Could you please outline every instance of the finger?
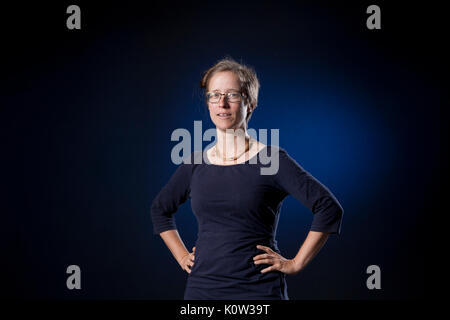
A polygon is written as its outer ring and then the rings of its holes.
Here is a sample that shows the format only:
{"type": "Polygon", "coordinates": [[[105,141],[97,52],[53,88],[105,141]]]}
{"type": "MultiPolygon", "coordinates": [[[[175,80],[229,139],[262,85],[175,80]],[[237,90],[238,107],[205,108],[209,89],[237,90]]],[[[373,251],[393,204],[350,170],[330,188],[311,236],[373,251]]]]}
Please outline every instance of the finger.
{"type": "Polygon", "coordinates": [[[268,254],[260,254],[262,255],[258,255],[253,258],[254,262],[255,261],[262,259],[270,258],[271,256],[268,254]]]}
{"type": "Polygon", "coordinates": [[[257,247],[258,249],[266,251],[267,253],[271,253],[272,251],[272,249],[268,247],[260,245],[257,245],[257,247]]]}
{"type": "Polygon", "coordinates": [[[271,259],[260,259],[262,260],[255,261],[254,264],[273,264],[273,260],[271,259]]]}
{"type": "Polygon", "coordinates": [[[261,273],[265,273],[276,270],[277,269],[273,266],[271,266],[269,267],[262,270],[261,269],[261,273]]]}

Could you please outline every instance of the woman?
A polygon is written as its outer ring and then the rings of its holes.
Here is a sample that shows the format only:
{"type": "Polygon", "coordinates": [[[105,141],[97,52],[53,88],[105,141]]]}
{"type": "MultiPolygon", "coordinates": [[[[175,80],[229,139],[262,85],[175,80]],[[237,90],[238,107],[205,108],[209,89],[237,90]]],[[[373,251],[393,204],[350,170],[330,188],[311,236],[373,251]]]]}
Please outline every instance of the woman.
{"type": "Polygon", "coordinates": [[[257,105],[259,83],[255,72],[250,68],[231,59],[223,59],[205,72],[201,81],[201,88],[206,90],[206,99],[211,119],[216,126],[217,136],[215,145],[204,153],[194,152],[187,161],[181,164],[153,202],[151,211],[155,234],[159,234],[188,277],[184,296],[185,300],[198,299],[252,299],[256,300],[271,299],[289,300],[285,275],[298,273],[306,266],[322,247],[330,234],[340,234],[343,209],[332,193],[291,158],[284,149],[264,144],[250,137],[247,131],[249,120],[257,105]],[[282,201],[290,193],[314,213],[312,225],[305,241],[293,259],[284,258],[280,253],[275,237],[282,201]],[[192,252],[187,250],[177,231],[173,214],[189,198],[198,223],[198,238],[192,252]],[[262,154],[277,155],[278,169],[276,173],[267,175],[261,174],[262,163],[253,161],[262,154]],[[205,160],[198,162],[198,156],[205,160]]]}

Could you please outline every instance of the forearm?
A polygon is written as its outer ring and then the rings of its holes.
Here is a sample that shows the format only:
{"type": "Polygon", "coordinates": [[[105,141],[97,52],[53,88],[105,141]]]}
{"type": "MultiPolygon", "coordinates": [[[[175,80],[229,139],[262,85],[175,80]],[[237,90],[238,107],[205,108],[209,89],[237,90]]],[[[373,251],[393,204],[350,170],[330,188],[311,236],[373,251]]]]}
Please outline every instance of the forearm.
{"type": "Polygon", "coordinates": [[[304,242],[298,252],[295,258],[293,259],[296,266],[299,271],[306,267],[308,264],[315,256],[320,250],[323,246],[329,237],[329,233],[310,231],[307,236],[304,242]]]}
{"type": "Polygon", "coordinates": [[[170,230],[160,233],[161,238],[162,238],[166,245],[167,246],[178,263],[181,265],[181,260],[185,255],[189,254],[189,252],[185,246],[177,230],[176,229],[174,230],[170,230]]]}

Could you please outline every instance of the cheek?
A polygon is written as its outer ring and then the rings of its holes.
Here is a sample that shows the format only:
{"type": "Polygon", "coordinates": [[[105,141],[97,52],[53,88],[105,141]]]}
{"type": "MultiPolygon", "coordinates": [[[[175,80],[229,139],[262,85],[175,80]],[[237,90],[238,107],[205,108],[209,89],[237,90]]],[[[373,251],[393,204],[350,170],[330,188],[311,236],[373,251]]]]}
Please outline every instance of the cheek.
{"type": "Polygon", "coordinates": [[[238,115],[239,114],[243,114],[245,111],[245,107],[244,107],[241,105],[234,105],[236,106],[231,106],[231,108],[230,108],[234,114],[238,115]]]}

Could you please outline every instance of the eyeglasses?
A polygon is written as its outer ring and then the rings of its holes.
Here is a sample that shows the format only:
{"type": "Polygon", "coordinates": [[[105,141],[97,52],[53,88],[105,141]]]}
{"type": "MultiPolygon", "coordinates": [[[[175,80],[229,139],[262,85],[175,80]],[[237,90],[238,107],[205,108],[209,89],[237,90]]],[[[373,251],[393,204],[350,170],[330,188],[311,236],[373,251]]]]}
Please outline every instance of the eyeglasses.
{"type": "Polygon", "coordinates": [[[222,96],[226,96],[227,101],[230,102],[240,102],[243,96],[243,94],[239,92],[231,92],[225,93],[213,92],[209,92],[206,94],[207,100],[208,102],[213,103],[218,103],[220,100],[222,96]]]}

